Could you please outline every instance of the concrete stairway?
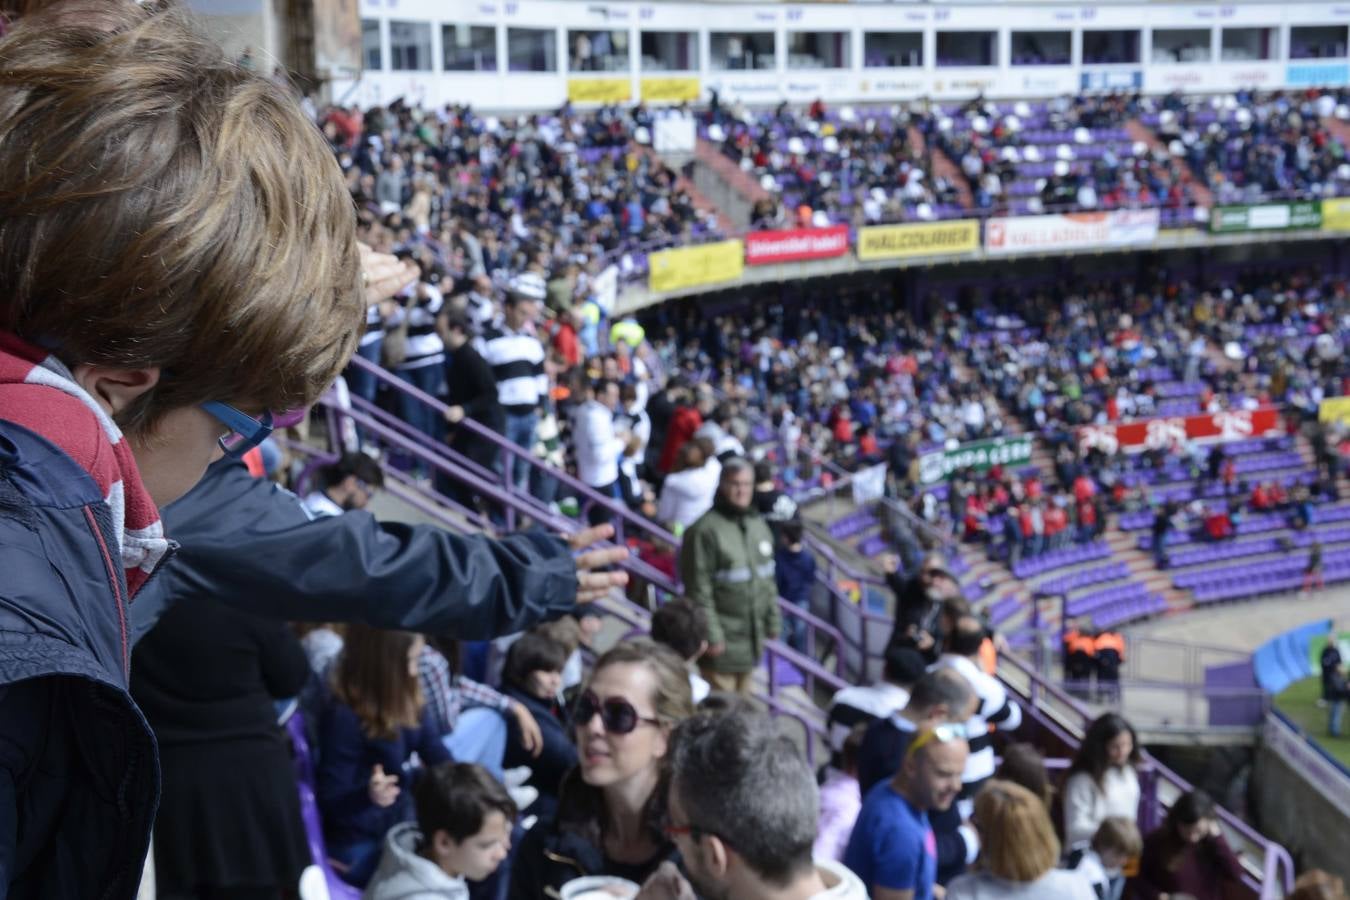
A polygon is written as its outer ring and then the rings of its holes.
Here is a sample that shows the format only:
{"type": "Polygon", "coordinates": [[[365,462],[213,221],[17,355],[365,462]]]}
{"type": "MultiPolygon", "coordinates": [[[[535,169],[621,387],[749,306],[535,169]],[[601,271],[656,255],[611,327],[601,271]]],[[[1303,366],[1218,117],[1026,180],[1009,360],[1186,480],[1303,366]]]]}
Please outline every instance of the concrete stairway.
{"type": "Polygon", "coordinates": [[[928,147],[922,134],[916,126],[911,125],[908,129],[908,144],[919,159],[929,158],[931,166],[931,173],[934,178],[941,177],[946,178],[956,189],[961,207],[971,209],[974,204],[972,190],[966,177],[953,160],[937,147],[928,147]]]}
{"type": "MultiPolygon", "coordinates": [[[[1181,170],[1183,183],[1188,185],[1197,205],[1207,208],[1213,205],[1213,194],[1184,161],[1177,160],[1181,170]]],[[[1125,124],[1132,140],[1145,142],[1151,150],[1162,150],[1170,154],[1166,146],[1154,131],[1136,119],[1131,119],[1125,124]]]]}

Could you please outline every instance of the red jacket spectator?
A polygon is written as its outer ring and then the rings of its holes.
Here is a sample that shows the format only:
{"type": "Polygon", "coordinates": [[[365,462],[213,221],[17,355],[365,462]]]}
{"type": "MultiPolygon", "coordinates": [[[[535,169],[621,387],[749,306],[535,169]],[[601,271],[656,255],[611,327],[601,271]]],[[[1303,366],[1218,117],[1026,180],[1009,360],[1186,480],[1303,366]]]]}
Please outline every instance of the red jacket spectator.
{"type": "Polygon", "coordinates": [[[1270,496],[1264,484],[1258,484],[1252,493],[1250,503],[1253,510],[1258,511],[1265,511],[1273,507],[1270,496]]]}
{"type": "Polygon", "coordinates": [[[1204,519],[1204,529],[1208,537],[1212,540],[1218,541],[1231,536],[1233,532],[1231,521],[1226,510],[1211,511],[1204,519]]]}
{"type": "Polygon", "coordinates": [[[1051,538],[1061,533],[1067,528],[1068,520],[1066,510],[1058,505],[1052,505],[1044,512],[1044,533],[1047,538],[1051,538]]]}
{"type": "Polygon", "coordinates": [[[670,473],[680,448],[691,439],[695,432],[703,423],[701,415],[695,408],[681,405],[677,407],[671,418],[659,462],[659,467],[663,473],[670,473]]]}
{"type": "Polygon", "coordinates": [[[1074,499],[1080,504],[1091,499],[1096,493],[1096,486],[1088,476],[1084,474],[1080,474],[1073,482],[1073,491],[1074,499]]]}

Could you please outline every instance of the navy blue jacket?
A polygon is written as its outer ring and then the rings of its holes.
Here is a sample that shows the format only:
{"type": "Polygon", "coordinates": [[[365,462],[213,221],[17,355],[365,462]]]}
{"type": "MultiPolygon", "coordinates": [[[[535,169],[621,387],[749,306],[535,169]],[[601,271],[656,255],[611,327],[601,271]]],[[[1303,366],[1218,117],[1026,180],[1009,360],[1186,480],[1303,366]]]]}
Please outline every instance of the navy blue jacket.
{"type": "Polygon", "coordinates": [[[319,733],[319,760],[316,772],[317,800],[322,814],[326,839],[334,846],[345,846],[368,841],[383,841],[385,835],[394,825],[414,819],[409,759],[416,751],[423,767],[429,767],[452,760],[451,755],[438,736],[425,709],[420,727],[400,729],[393,739],[373,739],[366,736],[356,715],[349,707],[330,695],[321,714],[319,733]],[[375,764],[381,765],[385,774],[399,776],[400,793],[392,806],[379,808],[369,798],[369,780],[375,764]]]}
{"type": "Polygon", "coordinates": [[[522,533],[494,541],[482,535],[455,535],[433,526],[378,522],[370,513],[359,511],[311,520],[296,497],[273,483],[253,478],[241,462],[224,459],[211,466],[198,486],[162,511],[166,533],[182,546],[178,555],[154,588],[142,590],[131,615],[136,639],[148,631],[169,604],[198,596],[215,597],[243,611],[296,621],[359,621],[383,628],[452,634],[459,640],[482,640],[520,631],[573,610],[576,596],[576,569],[567,543],[544,533],[522,533]]]}
{"type": "Polygon", "coordinates": [[[540,790],[540,797],[529,811],[543,819],[551,818],[556,809],[559,790],[564,775],[577,764],[578,754],[567,724],[567,714],[555,710],[555,706],[514,687],[506,687],[505,694],[525,706],[540,726],[543,748],[538,758],[523,749],[519,724],[514,716],[507,716],[508,736],[503,762],[504,767],[529,766],[532,771],[527,784],[540,790]]]}
{"type": "Polygon", "coordinates": [[[137,893],[159,793],[158,759],[151,730],[128,694],[128,593],[110,512],[91,476],[48,440],[11,422],[0,421],[0,898],[11,900],[131,900],[137,893]]]}

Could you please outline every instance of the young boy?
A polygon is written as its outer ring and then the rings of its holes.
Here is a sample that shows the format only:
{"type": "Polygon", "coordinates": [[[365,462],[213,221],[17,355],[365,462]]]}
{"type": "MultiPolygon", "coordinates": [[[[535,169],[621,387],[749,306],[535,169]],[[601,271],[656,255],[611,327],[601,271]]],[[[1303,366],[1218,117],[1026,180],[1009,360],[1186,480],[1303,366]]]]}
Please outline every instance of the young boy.
{"type": "Polygon", "coordinates": [[[505,788],[480,766],[463,763],[444,763],[427,771],[412,787],[417,821],[396,826],[389,831],[380,864],[365,891],[364,900],[469,900],[467,881],[482,881],[496,871],[510,852],[512,827],[517,811],[505,788]]]}
{"type": "Polygon", "coordinates": [[[684,598],[679,598],[662,605],[653,616],[651,623],[651,637],[656,642],[671,647],[688,665],[693,703],[699,704],[710,694],[710,684],[697,672],[697,662],[708,649],[708,624],[706,610],[684,598]]]}
{"type": "Polygon", "coordinates": [[[1138,858],[1142,850],[1142,838],[1134,821],[1124,817],[1108,817],[1102,822],[1088,846],[1079,845],[1067,855],[1066,868],[1074,869],[1084,875],[1093,888],[1099,900],[1121,900],[1126,884],[1126,878],[1122,870],[1128,861],[1138,858]]]}
{"type": "Polygon", "coordinates": [[[312,403],[342,368],[359,338],[365,308],[351,200],[330,149],[288,91],[236,65],[196,32],[174,4],[66,0],[18,21],[0,42],[0,571],[0,893],[12,900],[129,900],[137,893],[160,789],[155,739],[127,692],[134,599],[173,551],[157,511],[192,487],[222,448],[239,455],[266,437],[274,414],[312,403]]]}

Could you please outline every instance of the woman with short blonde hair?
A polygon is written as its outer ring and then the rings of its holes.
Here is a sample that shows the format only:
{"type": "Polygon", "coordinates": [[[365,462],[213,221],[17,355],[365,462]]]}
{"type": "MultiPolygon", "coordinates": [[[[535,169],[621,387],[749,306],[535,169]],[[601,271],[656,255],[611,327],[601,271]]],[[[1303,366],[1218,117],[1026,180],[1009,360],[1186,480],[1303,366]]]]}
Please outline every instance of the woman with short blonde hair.
{"type": "Polygon", "coordinates": [[[1028,789],[1008,781],[994,779],[989,781],[977,796],[972,820],[980,837],[981,849],[976,871],[954,879],[947,888],[946,900],[1013,900],[1019,898],[1042,900],[1095,900],[1095,893],[1085,877],[1076,871],[1056,869],[1061,847],[1043,800],[1028,789]]]}

